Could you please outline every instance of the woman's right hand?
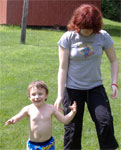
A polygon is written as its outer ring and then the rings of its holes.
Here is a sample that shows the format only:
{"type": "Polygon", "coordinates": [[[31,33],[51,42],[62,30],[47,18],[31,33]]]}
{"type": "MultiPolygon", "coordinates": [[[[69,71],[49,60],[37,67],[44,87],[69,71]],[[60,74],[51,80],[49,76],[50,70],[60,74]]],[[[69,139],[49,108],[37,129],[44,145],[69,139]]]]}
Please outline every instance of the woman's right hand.
{"type": "Polygon", "coordinates": [[[55,102],[54,105],[57,109],[57,110],[61,110],[62,111],[63,110],[61,106],[63,99],[64,98],[58,97],[55,102]]]}

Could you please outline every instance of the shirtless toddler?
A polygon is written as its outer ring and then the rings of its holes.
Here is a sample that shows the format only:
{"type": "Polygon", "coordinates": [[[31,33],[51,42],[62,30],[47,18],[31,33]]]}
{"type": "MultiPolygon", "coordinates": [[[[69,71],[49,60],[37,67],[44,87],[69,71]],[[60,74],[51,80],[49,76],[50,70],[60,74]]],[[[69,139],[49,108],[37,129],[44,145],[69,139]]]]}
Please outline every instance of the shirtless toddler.
{"type": "Polygon", "coordinates": [[[73,103],[72,106],[70,106],[71,111],[66,115],[65,116],[56,109],[53,105],[45,103],[48,96],[48,88],[44,82],[42,81],[37,81],[39,80],[32,82],[28,87],[28,96],[32,104],[29,105],[24,107],[19,113],[10,119],[5,123],[6,126],[12,124],[14,124],[22,119],[26,116],[29,118],[30,126],[30,130],[29,139],[27,143],[27,150],[55,150],[55,144],[54,139],[52,136],[52,118],[53,114],[56,118],[56,119],[65,124],[68,124],[74,117],[76,113],[76,102],[73,103]]]}

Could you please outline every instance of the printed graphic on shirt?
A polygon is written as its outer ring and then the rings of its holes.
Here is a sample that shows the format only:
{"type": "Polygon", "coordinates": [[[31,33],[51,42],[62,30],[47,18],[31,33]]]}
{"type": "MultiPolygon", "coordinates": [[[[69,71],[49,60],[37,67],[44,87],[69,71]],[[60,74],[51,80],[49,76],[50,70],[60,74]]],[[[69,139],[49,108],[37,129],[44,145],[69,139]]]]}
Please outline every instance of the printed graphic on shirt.
{"type": "Polygon", "coordinates": [[[92,42],[83,42],[82,44],[81,42],[78,48],[78,50],[80,53],[82,55],[86,58],[94,54],[94,50],[92,46],[92,42]]]}

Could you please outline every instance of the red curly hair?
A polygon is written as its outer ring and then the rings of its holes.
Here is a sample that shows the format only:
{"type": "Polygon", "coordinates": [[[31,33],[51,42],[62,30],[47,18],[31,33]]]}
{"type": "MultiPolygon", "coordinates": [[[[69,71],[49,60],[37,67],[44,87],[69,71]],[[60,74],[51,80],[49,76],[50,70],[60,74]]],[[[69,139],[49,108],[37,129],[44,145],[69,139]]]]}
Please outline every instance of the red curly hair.
{"type": "Polygon", "coordinates": [[[82,5],[75,10],[73,14],[71,19],[70,20],[68,25],[67,26],[68,30],[70,31],[74,31],[76,30],[79,34],[80,32],[80,30],[83,29],[93,29],[93,33],[99,33],[99,32],[102,28],[103,24],[102,19],[102,15],[100,11],[96,6],[87,4],[84,4],[82,5]]]}

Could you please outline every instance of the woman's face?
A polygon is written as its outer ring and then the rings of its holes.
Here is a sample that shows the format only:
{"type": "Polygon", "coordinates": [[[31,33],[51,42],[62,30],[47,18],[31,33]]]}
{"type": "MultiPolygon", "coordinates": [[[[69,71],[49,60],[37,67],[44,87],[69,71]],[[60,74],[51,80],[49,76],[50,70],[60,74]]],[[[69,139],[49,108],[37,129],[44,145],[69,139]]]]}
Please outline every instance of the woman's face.
{"type": "Polygon", "coordinates": [[[88,37],[89,36],[93,33],[93,29],[81,29],[80,32],[81,35],[88,37]]]}

